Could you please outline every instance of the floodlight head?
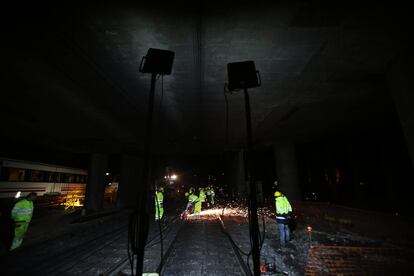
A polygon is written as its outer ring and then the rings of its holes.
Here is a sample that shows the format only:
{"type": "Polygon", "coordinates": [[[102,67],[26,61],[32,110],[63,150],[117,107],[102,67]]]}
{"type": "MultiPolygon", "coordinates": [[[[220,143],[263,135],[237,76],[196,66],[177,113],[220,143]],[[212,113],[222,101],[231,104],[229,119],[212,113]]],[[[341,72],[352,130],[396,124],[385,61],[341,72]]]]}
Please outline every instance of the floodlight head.
{"type": "Polygon", "coordinates": [[[141,63],[139,71],[143,73],[152,73],[164,75],[168,75],[171,74],[174,57],[175,53],[173,51],[149,48],[147,55],[143,57],[141,63]]]}
{"type": "Polygon", "coordinates": [[[260,76],[259,78],[258,72],[255,67],[254,61],[242,61],[244,62],[227,63],[228,75],[228,89],[231,91],[239,89],[259,87],[261,85],[260,80],[260,76]]]}

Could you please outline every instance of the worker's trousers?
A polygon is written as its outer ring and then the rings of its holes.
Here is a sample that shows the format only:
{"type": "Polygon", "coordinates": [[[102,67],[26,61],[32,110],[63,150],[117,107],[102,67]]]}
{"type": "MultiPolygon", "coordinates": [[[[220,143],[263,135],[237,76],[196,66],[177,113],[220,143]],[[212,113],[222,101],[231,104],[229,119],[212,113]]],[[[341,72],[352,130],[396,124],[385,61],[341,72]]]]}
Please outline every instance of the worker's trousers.
{"type": "Polygon", "coordinates": [[[155,207],[155,220],[161,220],[163,216],[164,212],[164,208],[163,207],[159,207],[157,204],[155,207]]]}
{"type": "Polygon", "coordinates": [[[201,201],[197,201],[194,205],[194,216],[195,214],[194,218],[197,219],[201,218],[200,217],[200,215],[202,208],[202,206],[201,201]]]}
{"type": "Polygon", "coordinates": [[[280,242],[281,246],[285,246],[286,242],[288,242],[290,239],[290,231],[289,226],[288,224],[278,223],[279,224],[280,236],[280,242]]]}
{"type": "Polygon", "coordinates": [[[23,222],[17,222],[15,223],[14,236],[10,250],[10,251],[15,249],[21,246],[22,243],[25,235],[27,231],[29,224],[29,222],[21,221],[23,222]]]}

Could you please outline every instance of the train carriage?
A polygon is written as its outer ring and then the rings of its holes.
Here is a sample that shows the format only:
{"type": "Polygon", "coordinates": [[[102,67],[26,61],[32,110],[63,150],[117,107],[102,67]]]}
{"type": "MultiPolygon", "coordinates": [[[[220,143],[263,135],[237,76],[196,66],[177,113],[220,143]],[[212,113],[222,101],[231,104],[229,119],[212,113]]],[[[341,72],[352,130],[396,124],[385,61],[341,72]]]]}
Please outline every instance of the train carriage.
{"type": "Polygon", "coordinates": [[[0,158],[0,198],[15,198],[26,195],[31,192],[35,192],[40,196],[75,194],[84,195],[87,181],[87,170],[60,166],[35,162],[10,159],[0,158]]]}

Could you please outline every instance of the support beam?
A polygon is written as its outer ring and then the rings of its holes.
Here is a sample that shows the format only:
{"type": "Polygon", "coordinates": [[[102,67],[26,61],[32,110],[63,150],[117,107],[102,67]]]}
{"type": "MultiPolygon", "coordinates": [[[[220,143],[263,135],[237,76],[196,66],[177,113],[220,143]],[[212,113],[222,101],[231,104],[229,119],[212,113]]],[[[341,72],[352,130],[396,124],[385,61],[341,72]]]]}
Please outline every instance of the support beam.
{"type": "Polygon", "coordinates": [[[248,91],[246,86],[244,89],[244,91],[246,118],[247,142],[247,159],[246,169],[247,179],[249,183],[250,191],[249,209],[250,217],[250,221],[252,246],[253,268],[253,275],[258,276],[261,274],[260,269],[260,259],[259,236],[258,218],[257,211],[257,205],[256,182],[256,177],[255,173],[253,169],[253,137],[251,119],[250,101],[248,91]]]}

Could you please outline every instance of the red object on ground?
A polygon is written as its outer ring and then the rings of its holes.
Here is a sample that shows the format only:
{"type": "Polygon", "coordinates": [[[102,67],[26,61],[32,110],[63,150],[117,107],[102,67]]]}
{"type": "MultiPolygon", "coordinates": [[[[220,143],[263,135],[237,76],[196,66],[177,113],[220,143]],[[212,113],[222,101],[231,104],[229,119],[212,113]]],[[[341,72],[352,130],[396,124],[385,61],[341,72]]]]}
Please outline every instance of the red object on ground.
{"type": "Polygon", "coordinates": [[[260,272],[267,272],[267,268],[266,264],[262,263],[260,265],[260,272]]]}

